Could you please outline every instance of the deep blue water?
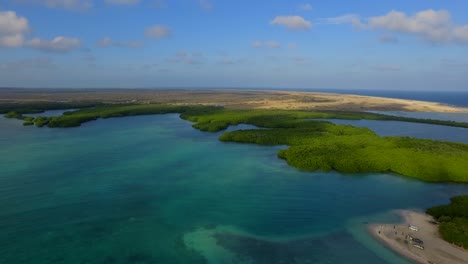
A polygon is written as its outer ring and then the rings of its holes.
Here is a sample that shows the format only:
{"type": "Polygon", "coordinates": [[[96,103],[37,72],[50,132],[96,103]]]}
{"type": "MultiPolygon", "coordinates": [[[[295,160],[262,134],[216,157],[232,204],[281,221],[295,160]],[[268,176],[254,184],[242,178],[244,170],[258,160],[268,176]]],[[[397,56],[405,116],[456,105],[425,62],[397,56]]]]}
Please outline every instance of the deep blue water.
{"type": "MultiPolygon", "coordinates": [[[[87,264],[102,263],[126,264],[135,263],[348,263],[408,263],[369,237],[365,231],[365,222],[398,220],[396,216],[387,212],[393,209],[415,208],[422,210],[433,205],[447,203],[451,196],[468,193],[468,186],[461,184],[432,184],[397,176],[384,174],[344,175],[338,173],[306,172],[295,169],[276,157],[276,151],[284,147],[268,147],[246,144],[224,143],[217,140],[220,133],[207,133],[196,130],[176,115],[159,115],[108,119],[86,123],[82,127],[66,129],[23,127],[18,120],[0,118],[0,263],[32,263],[36,264],[55,263],[87,264]]],[[[431,136],[431,129],[425,126],[412,128],[413,135],[431,136]]],[[[457,139],[463,131],[448,129],[443,134],[457,139]]],[[[395,122],[392,127],[402,126],[401,132],[407,123],[395,122]]]]}

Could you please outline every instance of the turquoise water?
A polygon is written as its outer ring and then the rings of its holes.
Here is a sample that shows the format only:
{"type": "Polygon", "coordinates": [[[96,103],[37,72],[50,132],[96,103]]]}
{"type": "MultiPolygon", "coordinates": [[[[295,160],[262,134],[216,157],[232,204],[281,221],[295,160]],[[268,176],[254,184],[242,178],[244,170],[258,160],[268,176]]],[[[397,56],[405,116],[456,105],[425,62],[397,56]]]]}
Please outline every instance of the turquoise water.
{"type": "MultiPolygon", "coordinates": [[[[450,127],[439,125],[435,125],[418,123],[414,123],[393,121],[367,120],[349,120],[327,119],[321,119],[323,120],[332,122],[336,124],[347,124],[359,127],[368,127],[380,136],[407,136],[417,138],[435,140],[448,141],[462,143],[468,143],[468,129],[457,127],[450,127]]],[[[468,118],[468,113],[463,116],[468,118]]]]}
{"type": "Polygon", "coordinates": [[[372,221],[393,221],[398,219],[389,210],[407,208],[423,209],[436,204],[447,203],[450,196],[468,193],[468,186],[457,184],[431,184],[392,175],[344,175],[337,173],[305,172],[294,169],[276,157],[276,150],[283,148],[219,142],[216,138],[221,134],[200,132],[176,115],[162,115],[110,119],[87,123],[78,128],[66,129],[23,127],[20,121],[0,118],[0,263],[196,263],[408,263],[378,244],[365,233],[365,223],[372,221]]]}

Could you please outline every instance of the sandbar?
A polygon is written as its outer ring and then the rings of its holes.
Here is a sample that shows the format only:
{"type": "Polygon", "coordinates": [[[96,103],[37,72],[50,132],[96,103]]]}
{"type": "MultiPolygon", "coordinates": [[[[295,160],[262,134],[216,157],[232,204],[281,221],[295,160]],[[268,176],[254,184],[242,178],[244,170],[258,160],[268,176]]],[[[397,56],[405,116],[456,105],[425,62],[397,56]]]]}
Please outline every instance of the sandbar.
{"type": "Polygon", "coordinates": [[[416,263],[451,264],[468,264],[468,251],[443,240],[440,236],[438,230],[438,226],[432,217],[426,214],[414,211],[404,210],[398,210],[397,212],[403,219],[403,223],[397,224],[372,224],[368,226],[369,232],[379,241],[389,248],[412,261],[416,263]],[[409,225],[417,227],[417,231],[409,229],[409,225]],[[415,242],[415,239],[420,239],[422,243],[415,242]],[[414,246],[415,243],[423,247],[422,248],[414,246]]]}

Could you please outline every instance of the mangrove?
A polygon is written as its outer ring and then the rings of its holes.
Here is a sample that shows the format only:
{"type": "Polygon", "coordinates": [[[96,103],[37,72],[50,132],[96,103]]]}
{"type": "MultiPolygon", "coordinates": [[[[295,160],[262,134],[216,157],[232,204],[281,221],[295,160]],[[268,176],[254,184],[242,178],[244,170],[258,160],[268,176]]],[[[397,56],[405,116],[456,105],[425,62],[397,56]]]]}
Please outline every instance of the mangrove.
{"type": "Polygon", "coordinates": [[[440,223],[439,228],[439,232],[443,239],[458,246],[468,249],[468,194],[463,196],[458,196],[451,198],[451,204],[447,205],[437,206],[427,209],[426,213],[432,216],[440,223]]]}

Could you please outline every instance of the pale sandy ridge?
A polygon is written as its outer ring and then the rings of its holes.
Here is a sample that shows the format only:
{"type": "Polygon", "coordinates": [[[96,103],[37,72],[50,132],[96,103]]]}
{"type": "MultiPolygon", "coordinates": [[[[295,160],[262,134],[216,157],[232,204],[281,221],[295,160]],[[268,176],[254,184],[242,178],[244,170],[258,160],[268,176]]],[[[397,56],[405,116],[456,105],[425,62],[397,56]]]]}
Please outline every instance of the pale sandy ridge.
{"type": "Polygon", "coordinates": [[[430,216],[419,212],[404,210],[397,211],[405,221],[401,224],[375,224],[369,225],[369,232],[378,240],[396,252],[416,263],[451,264],[468,264],[468,252],[462,248],[453,245],[441,239],[438,230],[438,226],[430,216]],[[405,239],[407,235],[417,238],[422,240],[424,249],[420,249],[413,246],[412,243],[405,239]],[[419,231],[413,231],[409,229],[409,224],[418,227],[419,231]]]}
{"type": "Polygon", "coordinates": [[[297,109],[320,110],[365,111],[407,111],[430,112],[468,112],[468,108],[452,106],[440,103],[411,100],[344,94],[316,92],[274,91],[242,90],[171,90],[141,89],[98,89],[78,90],[62,89],[58,90],[42,89],[0,89],[0,102],[60,101],[96,101],[110,103],[163,103],[189,105],[193,104],[218,105],[233,109],[297,109]]]}

